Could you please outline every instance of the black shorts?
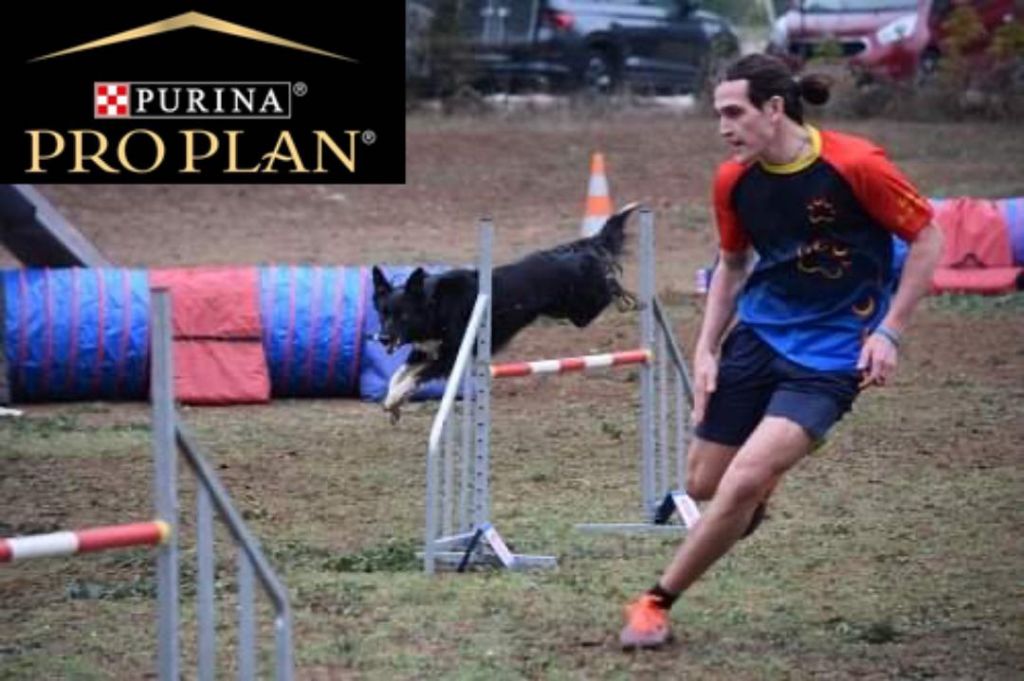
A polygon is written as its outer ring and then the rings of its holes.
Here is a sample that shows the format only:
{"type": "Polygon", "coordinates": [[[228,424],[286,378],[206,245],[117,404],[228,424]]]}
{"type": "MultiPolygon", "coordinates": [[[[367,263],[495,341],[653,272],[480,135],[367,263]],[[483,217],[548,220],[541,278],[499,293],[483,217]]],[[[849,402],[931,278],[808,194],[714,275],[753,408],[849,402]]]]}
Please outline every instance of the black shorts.
{"type": "Polygon", "coordinates": [[[710,396],[704,418],[694,431],[701,439],[729,446],[741,446],[765,415],[783,417],[803,427],[815,441],[823,439],[828,430],[850,409],[859,391],[860,375],[854,371],[817,371],[796,364],[781,356],[748,327],[739,324],[729,335],[723,344],[715,391],[710,396]]]}

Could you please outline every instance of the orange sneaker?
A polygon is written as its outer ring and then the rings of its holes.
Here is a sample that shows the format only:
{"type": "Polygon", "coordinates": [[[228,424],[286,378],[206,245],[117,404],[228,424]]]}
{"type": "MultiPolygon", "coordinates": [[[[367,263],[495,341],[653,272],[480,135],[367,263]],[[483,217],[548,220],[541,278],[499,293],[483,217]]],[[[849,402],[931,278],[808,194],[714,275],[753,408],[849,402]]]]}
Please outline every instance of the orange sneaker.
{"type": "Polygon", "coordinates": [[[671,640],[668,611],[658,605],[658,599],[650,594],[644,594],[627,606],[625,610],[626,623],[620,633],[620,642],[623,649],[648,648],[656,648],[671,640]]]}

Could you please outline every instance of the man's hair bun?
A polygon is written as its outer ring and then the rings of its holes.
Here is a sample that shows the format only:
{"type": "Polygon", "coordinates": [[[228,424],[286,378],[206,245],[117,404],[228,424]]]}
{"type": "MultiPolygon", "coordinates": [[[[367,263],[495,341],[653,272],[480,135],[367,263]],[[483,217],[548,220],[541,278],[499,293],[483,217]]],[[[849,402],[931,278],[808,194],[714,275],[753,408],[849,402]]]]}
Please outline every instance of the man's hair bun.
{"type": "Polygon", "coordinates": [[[830,96],[831,80],[824,76],[816,74],[809,74],[798,78],[798,83],[801,97],[810,104],[815,105],[823,105],[828,101],[830,96]]]}

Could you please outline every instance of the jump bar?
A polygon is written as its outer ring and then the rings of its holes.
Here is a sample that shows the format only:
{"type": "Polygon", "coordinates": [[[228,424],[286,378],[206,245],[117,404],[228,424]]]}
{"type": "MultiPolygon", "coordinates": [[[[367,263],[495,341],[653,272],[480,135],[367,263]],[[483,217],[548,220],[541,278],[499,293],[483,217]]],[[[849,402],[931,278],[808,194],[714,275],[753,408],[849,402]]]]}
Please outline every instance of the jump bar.
{"type": "Polygon", "coordinates": [[[166,542],[172,530],[167,522],[157,520],[153,521],[101,527],[72,531],[65,531],[39,535],[8,538],[0,538],[0,563],[32,558],[62,556],[125,547],[144,545],[158,545],[166,542]]]}
{"type": "Polygon", "coordinates": [[[490,370],[492,378],[520,377],[536,374],[564,373],[584,371],[593,369],[624,365],[650,363],[654,357],[650,349],[635,349],[624,351],[559,359],[491,365],[490,370]]]}

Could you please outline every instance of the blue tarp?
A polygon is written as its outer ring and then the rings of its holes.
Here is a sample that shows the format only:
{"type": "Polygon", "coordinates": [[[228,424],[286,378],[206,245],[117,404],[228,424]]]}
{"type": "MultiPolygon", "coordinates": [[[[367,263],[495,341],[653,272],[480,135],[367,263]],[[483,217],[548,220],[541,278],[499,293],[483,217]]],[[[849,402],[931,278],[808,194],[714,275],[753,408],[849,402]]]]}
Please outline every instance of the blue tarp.
{"type": "Polygon", "coordinates": [[[17,402],[94,399],[145,399],[148,381],[149,303],[148,276],[144,270],[75,268],[47,270],[9,270],[3,272],[5,292],[5,347],[13,400],[17,402]]]}
{"type": "Polygon", "coordinates": [[[1024,198],[1019,197],[999,200],[997,202],[1006,221],[1010,239],[1014,262],[1019,265],[1024,265],[1024,198]]]}

